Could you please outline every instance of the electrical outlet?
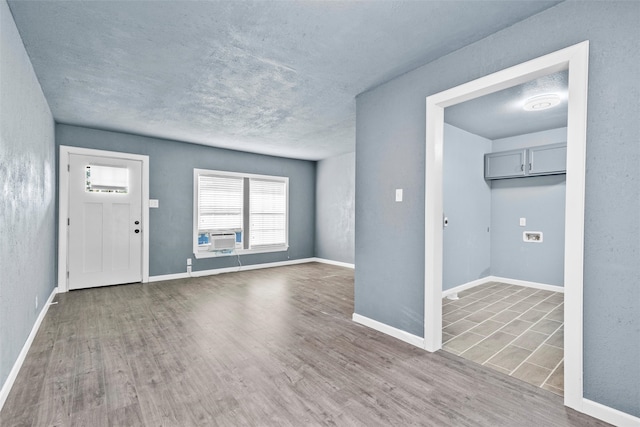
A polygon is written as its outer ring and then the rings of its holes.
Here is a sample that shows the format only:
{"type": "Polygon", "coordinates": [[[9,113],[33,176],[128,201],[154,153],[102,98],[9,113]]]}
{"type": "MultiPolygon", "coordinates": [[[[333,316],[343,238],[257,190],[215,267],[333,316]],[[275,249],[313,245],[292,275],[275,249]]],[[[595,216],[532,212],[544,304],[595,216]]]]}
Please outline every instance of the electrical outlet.
{"type": "Polygon", "coordinates": [[[191,258],[187,258],[187,266],[191,266],[192,264],[192,260],[191,258]]]}

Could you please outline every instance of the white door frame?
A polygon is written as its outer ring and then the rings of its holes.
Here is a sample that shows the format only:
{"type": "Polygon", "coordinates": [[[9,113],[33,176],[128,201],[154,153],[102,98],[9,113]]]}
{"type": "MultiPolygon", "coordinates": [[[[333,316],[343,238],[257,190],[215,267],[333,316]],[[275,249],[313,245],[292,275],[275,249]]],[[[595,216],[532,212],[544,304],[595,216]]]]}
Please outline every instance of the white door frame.
{"type": "Polygon", "coordinates": [[[443,202],[442,176],[443,170],[444,108],[501,90],[521,84],[548,74],[569,69],[568,90],[567,155],[566,188],[564,294],[565,298],[564,321],[564,350],[565,354],[564,401],[565,405],[581,411],[583,406],[583,277],[585,174],[587,111],[587,86],[589,42],[586,41],[486,76],[439,93],[426,98],[426,167],[425,200],[425,349],[432,352],[442,348],[442,306],[443,232],[442,228],[443,202]]]}
{"type": "Polygon", "coordinates": [[[67,146],[60,146],[59,169],[59,188],[58,255],[58,292],[65,292],[69,291],[67,274],[68,264],[68,231],[67,220],[69,216],[69,174],[68,167],[70,154],[137,160],[142,163],[142,230],[142,282],[146,284],[149,280],[149,165],[149,156],[67,146]]]}

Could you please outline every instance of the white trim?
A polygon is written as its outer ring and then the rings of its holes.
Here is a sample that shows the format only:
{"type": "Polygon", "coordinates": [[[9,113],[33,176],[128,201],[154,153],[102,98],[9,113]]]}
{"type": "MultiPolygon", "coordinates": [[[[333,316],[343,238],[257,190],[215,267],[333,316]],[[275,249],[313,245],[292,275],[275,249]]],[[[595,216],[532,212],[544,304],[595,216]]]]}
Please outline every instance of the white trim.
{"type": "Polygon", "coordinates": [[[352,319],[353,321],[360,324],[410,344],[420,348],[424,348],[424,340],[423,338],[380,322],[358,314],[353,312],[352,319]]]}
{"type": "Polygon", "coordinates": [[[620,427],[640,427],[640,418],[634,416],[618,410],[587,399],[582,399],[582,407],[581,412],[604,421],[613,425],[620,427]]]}
{"type": "Polygon", "coordinates": [[[289,179],[288,177],[273,175],[254,174],[252,173],[235,172],[220,170],[194,168],[194,175],[203,175],[223,177],[232,176],[230,177],[243,178],[258,179],[277,182],[283,182],[289,179]]]}
{"type": "MultiPolygon", "coordinates": [[[[193,254],[196,259],[213,258],[223,256],[229,256],[287,251],[289,248],[289,177],[283,176],[253,174],[251,173],[244,173],[194,168],[193,171],[193,229],[192,234],[193,254]],[[285,233],[285,242],[283,245],[271,246],[260,246],[253,248],[244,249],[239,249],[230,254],[218,254],[207,251],[199,251],[198,238],[199,230],[198,223],[199,181],[198,179],[200,175],[209,176],[244,178],[277,182],[285,184],[285,218],[286,222],[285,233]]],[[[244,201],[251,196],[243,194],[243,228],[246,217],[250,217],[250,212],[245,212],[246,207],[244,201]]],[[[243,242],[250,237],[251,231],[243,230],[243,242]]]]}
{"type": "Polygon", "coordinates": [[[583,280],[584,258],[584,218],[585,196],[586,151],[588,68],[589,45],[587,41],[575,46],[575,51],[569,62],[569,91],[567,141],[567,163],[565,213],[565,270],[564,283],[565,287],[564,320],[564,398],[565,405],[574,408],[579,407],[583,399],[583,280]]]}
{"type": "Polygon", "coordinates": [[[585,175],[587,106],[587,86],[589,41],[580,43],[489,75],[433,95],[426,98],[426,149],[425,184],[425,349],[432,352],[442,348],[442,228],[443,194],[442,185],[444,108],[524,83],[533,79],[562,70],[569,70],[568,89],[569,95],[567,133],[567,167],[566,171],[564,283],[565,287],[565,344],[564,404],[579,411],[582,406],[583,392],[583,278],[585,175]]]}
{"type": "Polygon", "coordinates": [[[478,279],[462,284],[450,289],[442,291],[442,299],[449,296],[463,291],[492,281],[488,279],[492,276],[489,276],[484,278],[478,279]]]}
{"type": "Polygon", "coordinates": [[[197,259],[217,258],[224,257],[234,257],[238,255],[242,256],[244,255],[265,253],[284,252],[288,251],[289,246],[274,246],[272,247],[265,246],[252,249],[234,249],[230,252],[226,253],[206,252],[195,252],[193,256],[197,259]]]}
{"type": "Polygon", "coordinates": [[[316,258],[318,257],[312,259],[316,262],[321,263],[338,266],[353,269],[355,269],[355,264],[348,263],[337,261],[321,258],[316,258]]]}
{"type": "Polygon", "coordinates": [[[564,287],[555,285],[545,284],[537,282],[526,281],[517,279],[513,279],[495,276],[487,276],[487,277],[468,282],[447,290],[443,290],[442,294],[442,298],[461,292],[486,283],[497,282],[531,288],[556,292],[564,293],[564,287]]]}
{"type": "Polygon", "coordinates": [[[149,282],[156,282],[160,281],[182,279],[192,277],[202,277],[227,273],[279,267],[306,263],[315,262],[316,258],[306,258],[302,259],[290,260],[285,261],[247,265],[232,267],[195,271],[190,274],[188,273],[181,273],[153,276],[149,278],[149,282]]]}
{"type": "Polygon", "coordinates": [[[489,276],[487,281],[494,282],[499,282],[508,284],[550,291],[564,293],[565,291],[564,286],[553,285],[536,282],[526,281],[517,279],[513,279],[495,276],[489,276]]]}
{"type": "Polygon", "coordinates": [[[265,263],[249,265],[245,265],[237,267],[233,267],[196,271],[191,272],[191,277],[200,277],[220,274],[225,273],[245,271],[278,267],[294,265],[312,262],[313,258],[307,258],[303,259],[291,260],[277,262],[265,263]]]}
{"type": "Polygon", "coordinates": [[[191,277],[189,273],[183,272],[185,273],[179,273],[162,275],[152,276],[149,277],[149,283],[163,281],[165,281],[183,279],[191,277]]]}
{"type": "Polygon", "coordinates": [[[142,266],[142,283],[148,283],[149,277],[149,156],[143,155],[116,152],[61,145],[59,161],[59,198],[58,247],[58,290],[62,293],[68,291],[67,269],[68,261],[68,229],[67,225],[69,196],[69,176],[68,167],[70,154],[127,159],[140,161],[142,165],[142,186],[141,190],[142,206],[142,256],[141,260],[142,266]]]}
{"type": "Polygon", "coordinates": [[[0,391],[0,411],[3,407],[20,370],[26,358],[28,352],[38,331],[51,303],[58,291],[56,286],[51,293],[35,321],[31,331],[8,376],[0,391]]]}

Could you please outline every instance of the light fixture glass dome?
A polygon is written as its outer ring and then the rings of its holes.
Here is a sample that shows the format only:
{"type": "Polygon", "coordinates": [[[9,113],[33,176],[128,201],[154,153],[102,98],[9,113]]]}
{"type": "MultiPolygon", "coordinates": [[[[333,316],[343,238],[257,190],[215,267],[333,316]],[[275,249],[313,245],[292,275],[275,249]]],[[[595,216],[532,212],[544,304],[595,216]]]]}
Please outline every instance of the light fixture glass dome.
{"type": "Polygon", "coordinates": [[[525,111],[539,111],[548,109],[560,104],[561,100],[560,96],[556,94],[546,94],[542,95],[538,95],[530,98],[526,100],[523,107],[525,111]]]}

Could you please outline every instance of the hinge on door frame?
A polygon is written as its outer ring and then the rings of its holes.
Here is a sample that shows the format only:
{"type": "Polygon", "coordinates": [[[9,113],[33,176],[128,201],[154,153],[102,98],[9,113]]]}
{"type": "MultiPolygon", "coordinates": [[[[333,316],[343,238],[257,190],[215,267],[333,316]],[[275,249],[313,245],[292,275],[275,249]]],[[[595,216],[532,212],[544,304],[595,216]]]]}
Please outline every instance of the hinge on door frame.
{"type": "Polygon", "coordinates": [[[67,170],[69,173],[70,169],[70,164],[67,164],[67,170]]]}
{"type": "Polygon", "coordinates": [[[70,220],[68,217],[67,222],[68,227],[70,224],[70,220]]]}
{"type": "Polygon", "coordinates": [[[69,277],[69,271],[66,272],[67,280],[69,277]]]}

